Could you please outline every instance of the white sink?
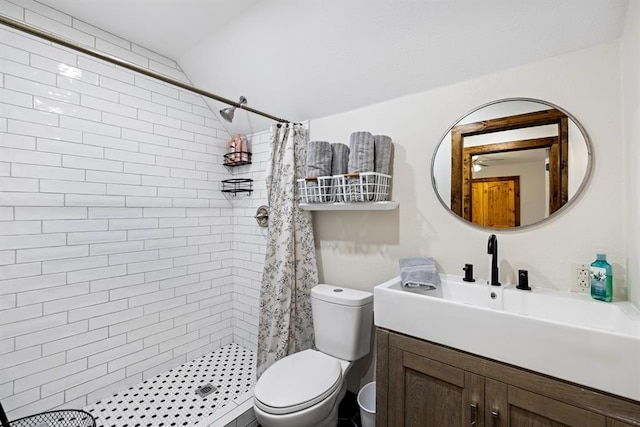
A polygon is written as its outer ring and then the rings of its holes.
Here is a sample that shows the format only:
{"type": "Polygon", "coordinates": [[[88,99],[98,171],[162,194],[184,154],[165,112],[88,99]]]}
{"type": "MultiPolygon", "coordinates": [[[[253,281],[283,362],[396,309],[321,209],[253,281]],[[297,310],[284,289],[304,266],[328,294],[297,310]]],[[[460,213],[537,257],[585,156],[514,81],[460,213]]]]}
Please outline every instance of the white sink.
{"type": "Polygon", "coordinates": [[[457,276],[441,275],[441,286],[436,290],[413,293],[402,288],[398,277],[374,287],[374,313],[376,326],[385,328],[563,379],[635,400],[640,402],[640,311],[628,302],[607,303],[593,300],[589,295],[539,288],[528,291],[517,290],[512,286],[489,287],[484,280],[473,283],[464,282],[457,276]]]}

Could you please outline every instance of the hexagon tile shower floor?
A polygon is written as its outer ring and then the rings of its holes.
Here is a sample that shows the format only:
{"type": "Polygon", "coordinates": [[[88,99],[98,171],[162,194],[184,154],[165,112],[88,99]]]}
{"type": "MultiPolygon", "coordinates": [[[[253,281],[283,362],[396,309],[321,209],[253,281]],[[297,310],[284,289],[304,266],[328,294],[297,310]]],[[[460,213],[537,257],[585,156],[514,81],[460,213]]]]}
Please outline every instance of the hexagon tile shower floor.
{"type": "Polygon", "coordinates": [[[97,425],[103,427],[156,427],[193,426],[217,412],[225,412],[224,408],[229,404],[236,406],[233,401],[251,391],[255,383],[255,357],[253,352],[236,344],[229,344],[213,352],[135,385],[128,389],[94,403],[84,408],[96,418],[97,425]]]}

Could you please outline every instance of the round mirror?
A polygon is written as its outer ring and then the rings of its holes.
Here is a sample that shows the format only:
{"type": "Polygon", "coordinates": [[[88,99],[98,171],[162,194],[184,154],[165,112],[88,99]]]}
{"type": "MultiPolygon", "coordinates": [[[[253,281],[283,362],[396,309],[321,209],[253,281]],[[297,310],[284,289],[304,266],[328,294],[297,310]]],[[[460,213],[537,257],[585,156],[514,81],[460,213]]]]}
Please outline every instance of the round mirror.
{"type": "Polygon", "coordinates": [[[544,101],[524,98],[515,98],[496,101],[482,106],[465,115],[448,130],[436,148],[431,165],[433,186],[442,204],[457,217],[481,227],[506,229],[524,227],[540,223],[568,206],[584,188],[591,172],[592,148],[585,130],[576,119],[563,109],[544,101]]]}

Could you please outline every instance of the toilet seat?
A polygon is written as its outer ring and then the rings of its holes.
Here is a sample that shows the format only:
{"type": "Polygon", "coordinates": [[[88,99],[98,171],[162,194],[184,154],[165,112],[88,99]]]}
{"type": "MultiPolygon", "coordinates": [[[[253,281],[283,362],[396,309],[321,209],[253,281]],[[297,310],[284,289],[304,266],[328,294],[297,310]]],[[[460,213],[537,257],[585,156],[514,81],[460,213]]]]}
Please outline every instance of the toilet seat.
{"type": "Polygon", "coordinates": [[[304,350],[304,351],[290,355],[276,362],[268,368],[257,382],[254,391],[254,401],[257,407],[266,412],[275,415],[281,415],[300,411],[312,406],[325,399],[337,390],[342,385],[342,371],[341,364],[337,359],[315,350],[304,350]]]}

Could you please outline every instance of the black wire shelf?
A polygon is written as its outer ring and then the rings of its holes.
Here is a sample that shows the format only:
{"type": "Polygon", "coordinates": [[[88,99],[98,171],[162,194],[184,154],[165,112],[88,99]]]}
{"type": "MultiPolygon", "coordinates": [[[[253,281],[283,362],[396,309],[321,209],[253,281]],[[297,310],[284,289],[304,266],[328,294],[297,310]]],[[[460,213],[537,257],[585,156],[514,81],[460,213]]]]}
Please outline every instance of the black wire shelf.
{"type": "Polygon", "coordinates": [[[231,194],[235,196],[240,193],[244,193],[249,194],[253,191],[252,184],[253,186],[253,179],[245,178],[234,178],[232,179],[222,180],[222,192],[231,194]]]}
{"type": "Polygon", "coordinates": [[[235,167],[245,165],[252,164],[251,158],[253,153],[245,151],[236,151],[224,154],[224,158],[223,165],[229,167],[235,167]]]}

